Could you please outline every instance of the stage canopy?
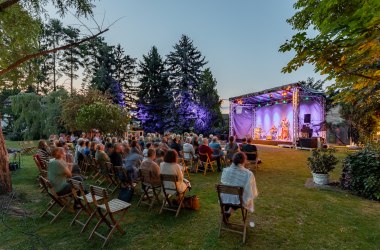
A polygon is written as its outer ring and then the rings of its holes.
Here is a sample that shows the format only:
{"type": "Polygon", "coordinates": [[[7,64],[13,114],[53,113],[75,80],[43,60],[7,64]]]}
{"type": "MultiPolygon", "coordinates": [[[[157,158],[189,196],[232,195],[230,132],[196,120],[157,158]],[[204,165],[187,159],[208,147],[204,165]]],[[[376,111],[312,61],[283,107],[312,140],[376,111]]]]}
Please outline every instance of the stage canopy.
{"type": "Polygon", "coordinates": [[[257,92],[234,97],[230,98],[230,135],[234,135],[239,139],[246,137],[251,137],[257,140],[268,140],[282,142],[288,142],[296,143],[299,137],[305,137],[307,133],[311,133],[308,137],[321,137],[325,139],[326,135],[324,123],[325,123],[325,97],[324,93],[306,87],[299,83],[294,83],[257,92]]]}

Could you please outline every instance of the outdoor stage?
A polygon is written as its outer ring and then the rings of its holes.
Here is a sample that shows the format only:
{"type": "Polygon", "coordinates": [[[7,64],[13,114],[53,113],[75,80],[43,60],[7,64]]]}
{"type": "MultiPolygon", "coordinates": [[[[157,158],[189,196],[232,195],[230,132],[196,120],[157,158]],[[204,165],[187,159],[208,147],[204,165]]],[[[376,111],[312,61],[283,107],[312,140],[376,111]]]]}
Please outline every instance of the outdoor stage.
{"type": "Polygon", "coordinates": [[[258,92],[230,98],[230,135],[233,135],[239,141],[243,138],[253,138],[255,144],[274,145],[296,145],[300,138],[326,138],[325,124],[325,98],[324,93],[310,89],[299,83],[295,83],[274,88],[258,92]]]}

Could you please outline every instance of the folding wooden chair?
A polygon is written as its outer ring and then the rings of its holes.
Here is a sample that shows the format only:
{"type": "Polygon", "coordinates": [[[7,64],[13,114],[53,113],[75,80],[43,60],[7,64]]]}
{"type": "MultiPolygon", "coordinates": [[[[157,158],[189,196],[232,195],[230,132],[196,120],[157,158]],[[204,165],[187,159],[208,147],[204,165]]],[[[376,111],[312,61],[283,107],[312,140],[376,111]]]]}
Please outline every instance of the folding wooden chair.
{"type": "Polygon", "coordinates": [[[257,170],[258,168],[258,153],[256,152],[248,152],[242,151],[247,155],[247,159],[248,163],[253,165],[252,171],[253,170],[257,170]],[[251,160],[248,158],[255,158],[255,160],[251,160]]]}
{"type": "Polygon", "coordinates": [[[69,208],[70,205],[73,197],[71,193],[65,195],[59,196],[57,194],[48,180],[41,176],[39,178],[40,182],[44,189],[48,194],[51,199],[49,203],[49,207],[43,213],[41,216],[42,217],[48,214],[54,217],[53,218],[49,223],[53,223],[59,216],[64,210],[65,208],[69,208]],[[55,214],[51,211],[55,205],[57,205],[61,207],[61,208],[57,214],[55,214]]]}
{"type": "Polygon", "coordinates": [[[160,174],[161,184],[164,196],[164,200],[160,211],[160,215],[164,209],[165,210],[176,212],[175,218],[176,217],[177,217],[181,209],[183,201],[187,192],[189,191],[188,186],[183,192],[179,192],[177,184],[178,180],[178,176],[174,175],[172,175],[160,174]],[[170,199],[171,195],[175,195],[179,200],[178,201],[178,207],[174,206],[174,205],[170,199]],[[175,188],[165,187],[164,183],[171,182],[172,182],[175,188]],[[170,205],[167,208],[166,204],[170,205]],[[168,192],[173,192],[173,194],[169,193],[168,192]]]}
{"type": "Polygon", "coordinates": [[[107,173],[107,179],[109,182],[109,186],[108,184],[107,189],[109,189],[112,195],[118,188],[120,188],[121,183],[119,177],[116,175],[115,168],[112,164],[113,163],[108,162],[106,163],[107,173]]]}
{"type": "Polygon", "coordinates": [[[225,185],[219,184],[221,185],[216,185],[219,201],[221,211],[221,215],[219,233],[219,238],[222,230],[230,231],[231,232],[238,233],[243,235],[243,244],[246,240],[247,224],[248,223],[247,216],[247,210],[243,206],[243,191],[244,191],[242,187],[225,185]],[[231,206],[235,209],[241,209],[242,217],[242,223],[238,224],[236,223],[232,223],[228,222],[228,218],[226,212],[226,207],[231,207],[231,206]],[[239,197],[240,204],[224,203],[222,199],[222,194],[231,195],[235,195],[239,197]],[[242,228],[242,231],[235,228],[242,228]]]}
{"type": "MultiPolygon", "coordinates": [[[[72,188],[72,193],[73,197],[76,202],[76,203],[80,205],[80,209],[79,210],[70,224],[70,226],[72,226],[76,223],[82,225],[82,228],[80,233],[84,232],[91,220],[94,216],[98,216],[96,212],[91,206],[91,204],[95,203],[93,201],[92,195],[90,193],[86,194],[82,182],[73,179],[69,179],[69,183],[71,184],[72,188]],[[84,223],[79,220],[79,216],[84,213],[88,214],[88,218],[85,223],[84,223]]],[[[98,202],[102,200],[103,198],[99,196],[95,196],[96,201],[98,202]]]]}
{"type": "Polygon", "coordinates": [[[90,189],[94,204],[97,208],[97,213],[100,218],[98,222],[89,236],[89,241],[93,236],[95,234],[104,240],[102,247],[104,247],[107,243],[116,229],[124,236],[125,232],[121,227],[120,224],[124,218],[125,214],[131,205],[131,204],[118,199],[114,199],[110,200],[106,189],[94,186],[90,186],[90,189]],[[109,230],[107,235],[103,235],[96,230],[100,227],[99,226],[104,223],[108,226],[109,230]],[[96,199],[96,195],[103,198],[103,204],[99,204],[96,199]],[[117,221],[114,215],[119,215],[119,219],[117,221]]]}
{"type": "Polygon", "coordinates": [[[209,168],[213,173],[214,171],[213,164],[217,161],[215,160],[211,160],[208,154],[207,153],[205,154],[199,152],[199,158],[200,164],[198,164],[196,168],[196,172],[200,171],[199,170],[199,165],[201,164],[204,168],[203,172],[205,176],[209,168]]]}
{"type": "Polygon", "coordinates": [[[137,206],[140,206],[141,202],[149,206],[149,211],[151,210],[153,206],[155,201],[159,204],[160,204],[159,195],[161,191],[161,183],[156,183],[152,182],[153,176],[152,177],[152,172],[150,170],[140,169],[139,171],[142,189],[143,191],[140,198],[138,203],[137,206]],[[144,198],[148,199],[146,200],[148,201],[144,202],[144,198]],[[151,191],[153,195],[150,194],[151,191]]]}
{"type": "Polygon", "coordinates": [[[185,161],[190,162],[189,160],[185,160],[184,158],[179,158],[179,163],[182,167],[182,172],[185,177],[185,174],[187,174],[187,179],[190,180],[189,170],[187,169],[189,169],[186,163],[187,162],[185,161]]]}

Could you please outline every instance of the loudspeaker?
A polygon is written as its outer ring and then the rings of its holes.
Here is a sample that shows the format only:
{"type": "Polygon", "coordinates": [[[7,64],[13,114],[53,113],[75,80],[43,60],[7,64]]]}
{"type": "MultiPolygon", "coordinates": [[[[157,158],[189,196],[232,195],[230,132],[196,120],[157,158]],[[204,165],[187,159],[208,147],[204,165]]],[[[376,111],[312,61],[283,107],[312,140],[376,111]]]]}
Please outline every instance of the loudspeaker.
{"type": "Polygon", "coordinates": [[[310,123],[311,121],[311,114],[305,114],[304,117],[304,123],[310,123]]]}

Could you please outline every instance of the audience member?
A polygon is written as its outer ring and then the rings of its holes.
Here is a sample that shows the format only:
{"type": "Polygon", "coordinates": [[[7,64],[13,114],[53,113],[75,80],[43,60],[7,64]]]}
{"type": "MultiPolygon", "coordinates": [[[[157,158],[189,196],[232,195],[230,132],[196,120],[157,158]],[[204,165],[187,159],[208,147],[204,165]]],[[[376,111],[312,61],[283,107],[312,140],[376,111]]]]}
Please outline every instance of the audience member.
{"type": "Polygon", "coordinates": [[[148,180],[148,181],[154,185],[159,185],[160,183],[160,168],[158,164],[154,161],[156,157],[156,150],[149,148],[147,153],[147,157],[141,164],[140,169],[151,171],[152,175],[151,174],[152,179],[148,180]]]}
{"type": "MultiPolygon", "coordinates": [[[[164,163],[163,161],[160,165],[160,174],[173,175],[177,176],[179,181],[175,184],[171,182],[165,182],[163,183],[166,188],[174,189],[176,188],[175,186],[177,186],[179,192],[183,192],[187,187],[190,187],[190,183],[188,180],[184,179],[182,169],[181,171],[181,166],[177,163],[178,159],[178,155],[176,151],[174,150],[169,150],[166,154],[164,158],[164,163]]],[[[169,195],[170,194],[175,194],[175,191],[168,190],[169,195]]]]}
{"type": "MultiPolygon", "coordinates": [[[[253,140],[252,138],[248,138],[247,144],[246,144],[243,146],[241,151],[249,153],[255,152],[257,153],[257,147],[253,144],[253,140]]],[[[247,159],[251,161],[252,161],[256,160],[257,156],[257,154],[251,154],[247,154],[247,159]]]]}
{"type": "Polygon", "coordinates": [[[37,150],[37,154],[42,163],[43,163],[46,167],[50,159],[50,151],[46,141],[44,140],[40,140],[38,144],[37,150]]]}
{"type": "Polygon", "coordinates": [[[234,154],[239,151],[239,149],[238,145],[235,141],[235,140],[234,136],[230,136],[229,139],[229,141],[226,146],[225,149],[227,152],[227,159],[231,161],[232,161],[233,157],[234,154]]]}
{"type": "MultiPolygon", "coordinates": [[[[221,167],[220,156],[218,155],[213,155],[213,151],[208,145],[208,139],[204,137],[202,145],[199,146],[199,153],[202,154],[207,154],[211,161],[214,160],[216,160],[217,164],[217,167],[219,172],[221,171],[221,167]]],[[[207,159],[205,156],[201,155],[200,154],[200,159],[203,161],[206,161],[207,159]]]]}
{"type": "Polygon", "coordinates": [[[122,158],[123,148],[121,144],[118,143],[114,145],[113,151],[109,156],[110,160],[114,167],[115,166],[123,166],[123,160],[122,158]]]}
{"type": "MultiPolygon", "coordinates": [[[[243,205],[248,211],[253,212],[254,210],[254,199],[256,199],[258,195],[255,178],[254,174],[249,170],[245,168],[247,158],[244,152],[237,152],[233,157],[233,162],[230,167],[225,168],[222,174],[221,183],[225,185],[236,186],[242,187],[244,189],[243,196],[243,205]]],[[[241,203],[237,195],[223,194],[222,199],[224,203],[236,204],[237,205],[241,203]]],[[[236,208],[236,206],[232,205],[226,207],[225,210],[228,218],[236,208]]],[[[229,223],[226,220],[225,223],[229,223]]]]}

